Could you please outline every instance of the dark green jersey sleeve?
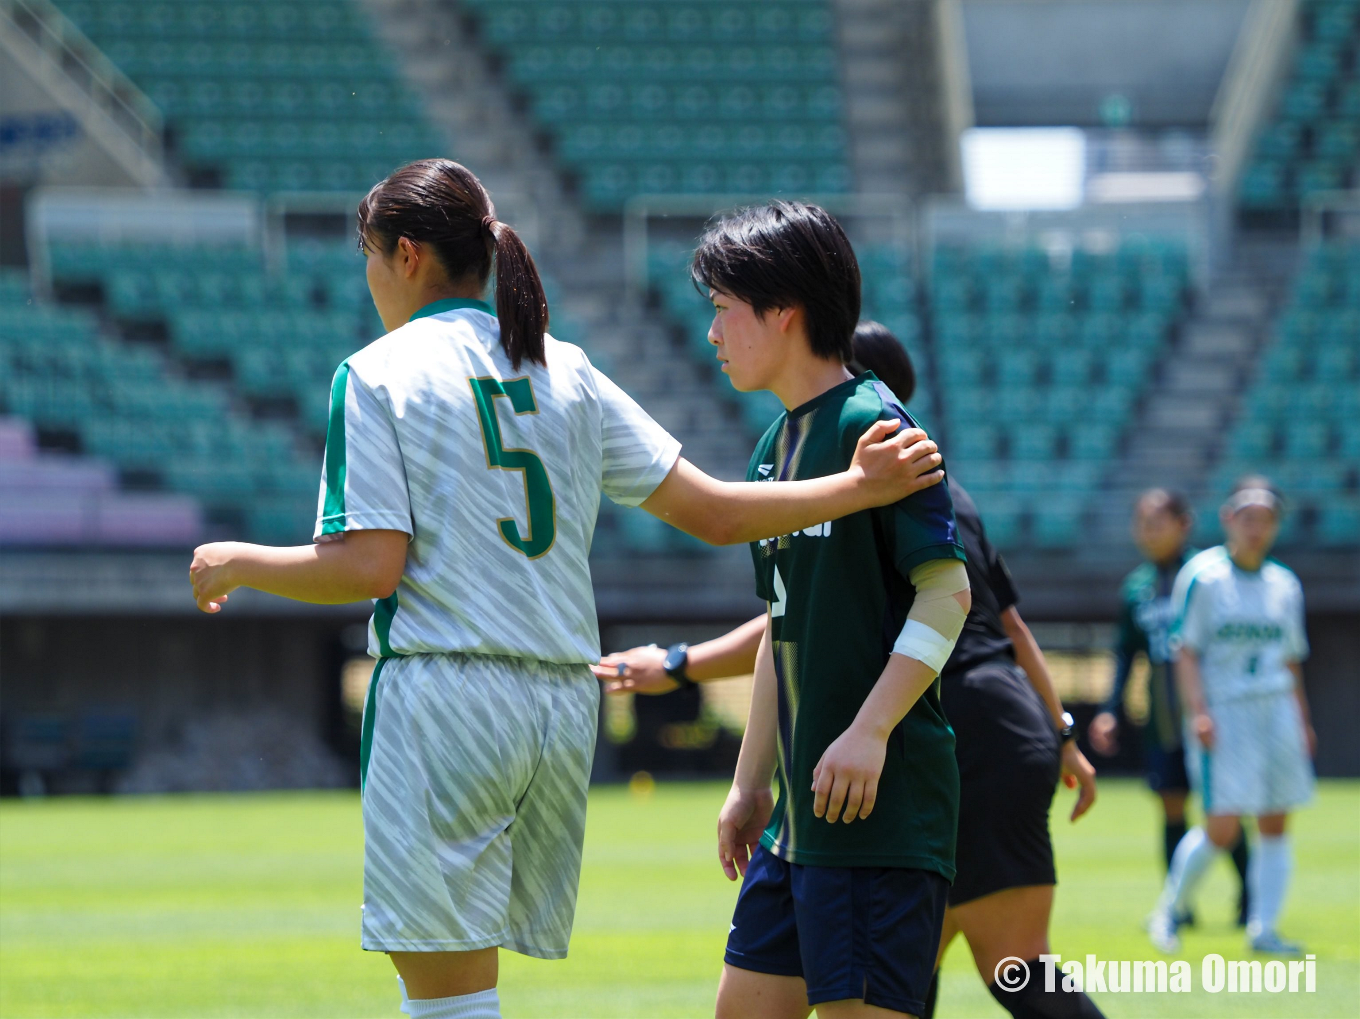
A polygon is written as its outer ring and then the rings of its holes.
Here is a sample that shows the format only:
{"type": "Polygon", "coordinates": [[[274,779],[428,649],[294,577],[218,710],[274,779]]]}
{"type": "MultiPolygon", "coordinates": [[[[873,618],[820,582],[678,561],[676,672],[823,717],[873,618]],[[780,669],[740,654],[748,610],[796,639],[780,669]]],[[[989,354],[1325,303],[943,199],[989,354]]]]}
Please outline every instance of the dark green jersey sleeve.
{"type": "Polygon", "coordinates": [[[1125,688],[1131,672],[1133,662],[1143,643],[1141,631],[1137,626],[1131,601],[1126,597],[1121,600],[1121,607],[1117,635],[1114,648],[1115,664],[1113,683],[1111,693],[1102,707],[1103,711],[1115,713],[1123,700],[1125,688]]]}
{"type": "MultiPolygon", "coordinates": [[[[897,503],[873,511],[896,568],[903,577],[908,577],[912,569],[931,560],[951,558],[966,562],[966,556],[955,516],[951,494],[947,485],[940,483],[916,493],[897,503]]],[[[847,403],[856,413],[844,422],[843,438],[849,442],[848,464],[860,435],[876,420],[897,418],[906,429],[918,426],[888,388],[880,382],[873,387],[882,402],[871,414],[863,413],[864,408],[847,403]]]]}
{"type": "Polygon", "coordinates": [[[1145,563],[1130,574],[1125,580],[1121,590],[1121,599],[1116,640],[1114,646],[1115,666],[1112,690],[1101,710],[1114,713],[1122,702],[1134,661],[1139,652],[1148,652],[1148,637],[1138,621],[1137,610],[1141,589],[1145,585],[1148,568],[1145,563]]]}

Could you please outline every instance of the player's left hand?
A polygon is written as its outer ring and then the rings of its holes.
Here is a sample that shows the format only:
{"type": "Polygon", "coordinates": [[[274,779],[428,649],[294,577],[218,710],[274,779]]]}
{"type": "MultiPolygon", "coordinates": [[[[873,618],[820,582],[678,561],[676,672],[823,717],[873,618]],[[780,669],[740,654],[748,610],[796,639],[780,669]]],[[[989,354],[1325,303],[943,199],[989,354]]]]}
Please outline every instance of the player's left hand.
{"type": "Polygon", "coordinates": [[[1080,786],[1078,797],[1070,816],[1070,821],[1076,821],[1094,805],[1097,795],[1096,771],[1077,746],[1075,740],[1068,740],[1063,744],[1061,759],[1062,764],[1061,773],[1064,784],[1070,789],[1080,786]]]}
{"type": "Polygon", "coordinates": [[[852,726],[828,747],[813,771],[814,815],[834,824],[838,819],[850,824],[856,817],[867,818],[873,810],[886,753],[886,739],[852,726]]]}
{"type": "Polygon", "coordinates": [[[935,443],[920,428],[901,428],[898,419],[876,421],[859,437],[849,470],[860,472],[862,483],[877,502],[885,505],[906,498],[943,480],[942,458],[935,443]]]}
{"type": "Polygon", "coordinates": [[[230,592],[241,586],[231,578],[232,553],[237,542],[215,542],[196,547],[189,573],[196,603],[201,611],[211,614],[220,612],[230,592]]]}
{"type": "Polygon", "coordinates": [[[735,782],[719,815],[718,826],[719,860],[725,874],[733,882],[744,876],[750,861],[773,812],[774,803],[773,794],[768,786],[750,790],[742,789],[735,782]]]}
{"type": "Polygon", "coordinates": [[[664,665],[667,653],[665,648],[649,645],[611,654],[602,658],[600,664],[591,666],[592,672],[602,682],[605,694],[637,693],[650,695],[663,694],[676,690],[680,685],[665,672],[664,665]]]}
{"type": "Polygon", "coordinates": [[[1317,746],[1317,736],[1314,728],[1310,721],[1304,721],[1304,731],[1307,749],[1310,759],[1315,758],[1317,746]]]}

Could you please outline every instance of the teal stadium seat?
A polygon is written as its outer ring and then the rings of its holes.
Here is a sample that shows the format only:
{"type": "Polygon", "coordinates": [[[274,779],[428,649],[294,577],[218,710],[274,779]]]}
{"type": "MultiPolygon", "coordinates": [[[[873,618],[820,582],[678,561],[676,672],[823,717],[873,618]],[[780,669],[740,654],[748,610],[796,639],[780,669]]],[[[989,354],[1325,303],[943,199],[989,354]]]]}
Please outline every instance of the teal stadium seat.
{"type": "Polygon", "coordinates": [[[502,58],[509,79],[522,91],[539,124],[553,140],[562,163],[578,177],[582,196],[591,209],[612,213],[634,195],[662,193],[835,193],[850,190],[832,13],[826,0],[765,0],[758,2],[607,0],[591,3],[541,3],[534,0],[475,0],[468,5],[476,16],[483,40],[502,58]]]}
{"type": "MultiPolygon", "coordinates": [[[[150,346],[123,344],[103,337],[93,314],[45,305],[29,307],[0,302],[0,409],[77,435],[84,449],[166,487],[198,495],[218,524],[263,541],[307,540],[315,504],[332,374],[344,358],[381,333],[364,278],[363,265],[351,242],[289,242],[283,272],[266,269],[259,250],[227,247],[117,247],[53,245],[51,273],[58,284],[96,284],[105,296],[105,309],[114,320],[164,325],[170,342],[164,354],[150,346]],[[186,381],[205,361],[230,372],[230,383],[186,381]]],[[[569,316],[553,314],[556,333],[580,335],[569,316]]]]}
{"type": "Polygon", "coordinates": [[[1300,197],[1317,191],[1354,187],[1358,183],[1355,157],[1360,127],[1360,82],[1355,79],[1356,53],[1360,43],[1360,20],[1356,19],[1357,5],[1346,0],[1304,0],[1299,7],[1299,39],[1289,80],[1281,90],[1275,115],[1256,138],[1253,160],[1239,182],[1239,200],[1247,213],[1278,216],[1292,214],[1300,197]]]}
{"type": "Polygon", "coordinates": [[[1148,384],[1151,367],[1165,347],[1169,329],[1184,309],[1189,262],[1179,241],[1137,238],[1104,253],[1074,252],[1068,265],[1036,247],[941,245],[932,252],[931,305],[935,359],[946,428],[945,448],[961,460],[965,486],[979,475],[994,496],[985,512],[1005,511],[1012,541],[1027,539],[1044,548],[1065,548],[1081,540],[1089,499],[1106,465],[1116,454],[1132,411],[1148,384]],[[1045,478],[1059,491],[1074,493],[1074,502],[1029,506],[1045,478]]]}
{"type": "Polygon", "coordinates": [[[1310,249],[1295,279],[1292,293],[1275,326],[1272,340],[1260,358],[1257,378],[1243,400],[1244,413],[1227,440],[1227,459],[1217,481],[1225,490],[1235,473],[1267,469],[1301,505],[1291,525],[1293,542],[1325,545],[1360,544],[1360,535],[1348,530],[1360,482],[1360,335],[1360,323],[1351,307],[1350,271],[1360,258],[1360,245],[1338,241],[1310,249]]]}
{"type": "Polygon", "coordinates": [[[171,130],[173,154],[194,173],[214,172],[223,186],[253,190],[364,190],[404,161],[447,153],[447,144],[431,129],[418,101],[397,76],[393,60],[368,24],[361,5],[350,0],[320,0],[238,3],[161,3],[148,0],[117,2],[63,2],[62,9],[162,109],[171,130]]]}
{"type": "Polygon", "coordinates": [[[1360,545],[1360,503],[1352,498],[1332,502],[1323,507],[1320,513],[1317,528],[1318,543],[1325,547],[1344,547],[1353,548],[1360,545]]]}

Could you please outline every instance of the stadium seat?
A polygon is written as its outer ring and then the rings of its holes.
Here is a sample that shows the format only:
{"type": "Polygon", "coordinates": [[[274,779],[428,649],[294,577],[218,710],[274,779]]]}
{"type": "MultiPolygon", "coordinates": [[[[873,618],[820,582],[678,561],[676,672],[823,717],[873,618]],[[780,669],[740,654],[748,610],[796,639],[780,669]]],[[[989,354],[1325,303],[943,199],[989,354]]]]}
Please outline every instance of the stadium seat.
{"type": "Polygon", "coordinates": [[[1067,268],[1037,248],[955,244],[937,246],[931,254],[934,270],[929,291],[948,450],[962,461],[964,483],[985,493],[980,499],[1006,513],[1007,540],[1027,538],[1040,547],[1064,549],[1079,541],[1085,510],[1084,494],[1096,488],[1104,468],[1118,450],[1122,433],[1175,320],[1183,311],[1189,266],[1181,244],[1156,238],[1132,238],[1108,252],[1075,251],[1067,268]],[[1053,505],[1032,501],[1047,483],[1072,498],[1053,505]],[[1023,505],[1033,508],[1027,529],[1021,526],[1023,505]]]}
{"type": "Polygon", "coordinates": [[[1308,3],[1299,4],[1298,40],[1291,75],[1282,90],[1274,117],[1257,136],[1253,160],[1239,182],[1239,198],[1245,210],[1276,216],[1292,214],[1300,195],[1356,185],[1355,155],[1360,138],[1360,82],[1355,82],[1352,64],[1360,35],[1354,3],[1308,3]]]}
{"type": "Polygon", "coordinates": [[[1242,401],[1244,412],[1227,439],[1228,458],[1217,473],[1215,486],[1224,492],[1235,476],[1264,469],[1299,506],[1289,517],[1289,540],[1297,544],[1313,541],[1328,547],[1360,543],[1353,524],[1360,470],[1360,387],[1355,380],[1358,366],[1356,325],[1343,303],[1348,300],[1347,268],[1360,258],[1360,245],[1339,240],[1308,249],[1286,305],[1276,323],[1272,340],[1260,358],[1258,379],[1242,401]]]}
{"type": "Polygon", "coordinates": [[[534,0],[468,3],[484,39],[501,60],[566,167],[578,175],[586,204],[599,211],[617,211],[630,196],[652,193],[836,192],[848,190],[849,177],[830,7],[821,0],[794,3],[668,4],[542,4],[534,0]]]}
{"type": "Polygon", "coordinates": [[[1039,503],[1032,520],[1032,535],[1035,543],[1039,548],[1059,549],[1070,548],[1078,544],[1083,530],[1083,507],[1079,501],[1061,499],[1039,503]]]}
{"type": "Polygon", "coordinates": [[[365,20],[361,5],[341,0],[311,0],[303,4],[250,2],[213,4],[93,3],[74,0],[61,8],[162,110],[178,140],[176,155],[196,170],[215,170],[225,185],[254,190],[361,190],[403,162],[444,152],[445,145],[428,124],[418,103],[398,78],[393,60],[365,20]]]}

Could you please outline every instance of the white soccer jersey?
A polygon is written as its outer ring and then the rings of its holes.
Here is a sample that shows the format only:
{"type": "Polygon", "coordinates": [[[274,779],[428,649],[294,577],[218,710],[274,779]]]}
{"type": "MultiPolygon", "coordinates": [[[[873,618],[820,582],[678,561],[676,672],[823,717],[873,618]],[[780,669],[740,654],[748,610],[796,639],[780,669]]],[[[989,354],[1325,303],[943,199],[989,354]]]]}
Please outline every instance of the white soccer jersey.
{"type": "Polygon", "coordinates": [[[1199,654],[1204,697],[1210,705],[1247,697],[1292,690],[1295,680],[1286,663],[1302,661],[1308,654],[1301,585],[1292,570],[1270,559],[1258,571],[1250,572],[1236,566],[1222,545],[1194,555],[1178,574],[1171,599],[1177,615],[1172,638],[1173,646],[1185,647],[1199,654]]]}
{"type": "Polygon", "coordinates": [[[460,651],[566,663],[598,662],[599,641],[588,557],[602,491],[617,503],[634,506],[645,500],[673,468],[681,446],[618,387],[593,367],[579,347],[546,337],[546,367],[526,361],[514,372],[499,343],[499,325],[490,307],[477,300],[446,300],[425,307],[411,321],[346,359],[334,379],[315,539],[350,530],[393,529],[412,535],[405,570],[396,594],[376,603],[368,649],[375,657],[460,651]]]}

